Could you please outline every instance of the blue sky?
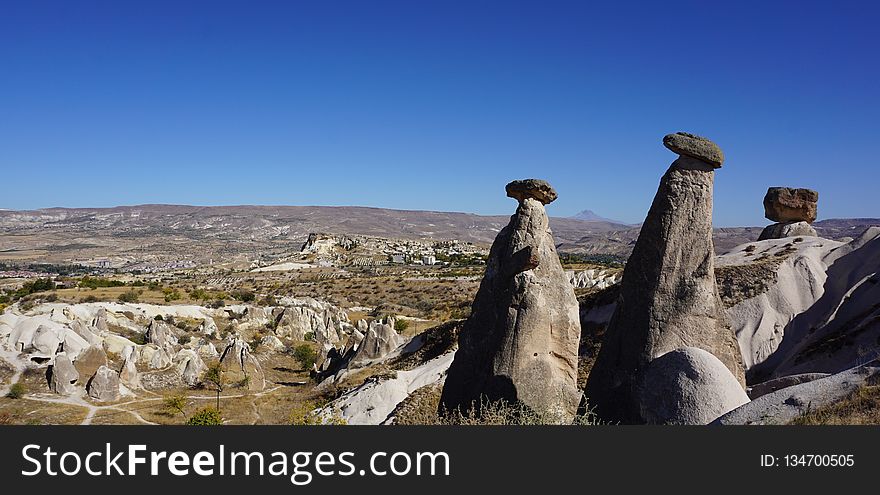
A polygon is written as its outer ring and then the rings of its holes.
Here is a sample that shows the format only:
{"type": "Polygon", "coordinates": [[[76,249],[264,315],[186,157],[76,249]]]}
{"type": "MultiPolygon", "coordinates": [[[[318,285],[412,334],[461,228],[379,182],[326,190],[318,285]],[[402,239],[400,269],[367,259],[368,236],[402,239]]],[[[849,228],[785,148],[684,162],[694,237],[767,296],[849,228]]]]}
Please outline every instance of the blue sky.
{"type": "Polygon", "coordinates": [[[604,216],[637,223],[643,219],[662,174],[675,156],[660,144],[663,134],[681,130],[709,136],[724,149],[728,161],[716,174],[715,217],[717,225],[764,225],[761,198],[769,185],[813,187],[820,191],[819,218],[880,216],[878,146],[880,119],[877,8],[870,2],[531,2],[441,1],[265,2],[185,1],[101,2],[0,2],[0,136],[1,208],[24,209],[55,206],[108,206],[140,203],[349,205],[509,214],[516,205],[504,195],[503,185],[515,178],[547,178],[561,194],[549,213],[565,217],[587,207],[604,216]]]}

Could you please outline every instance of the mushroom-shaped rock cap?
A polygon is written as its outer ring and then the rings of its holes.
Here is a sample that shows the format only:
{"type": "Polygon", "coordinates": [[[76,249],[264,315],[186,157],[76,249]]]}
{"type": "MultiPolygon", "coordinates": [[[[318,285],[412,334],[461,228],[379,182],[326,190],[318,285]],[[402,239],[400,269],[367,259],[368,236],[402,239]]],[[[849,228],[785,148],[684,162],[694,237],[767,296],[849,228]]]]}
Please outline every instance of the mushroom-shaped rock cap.
{"type": "Polygon", "coordinates": [[[556,200],[558,196],[556,192],[548,182],[538,179],[525,179],[523,180],[515,180],[506,185],[506,190],[507,196],[516,199],[521,203],[527,198],[533,198],[546,205],[556,200]]]}
{"type": "Polygon", "coordinates": [[[720,168],[724,160],[724,155],[721,149],[713,142],[706,138],[688,133],[679,132],[666,135],[663,139],[663,145],[670,150],[678,154],[698,159],[711,165],[715,168],[720,168]]]}

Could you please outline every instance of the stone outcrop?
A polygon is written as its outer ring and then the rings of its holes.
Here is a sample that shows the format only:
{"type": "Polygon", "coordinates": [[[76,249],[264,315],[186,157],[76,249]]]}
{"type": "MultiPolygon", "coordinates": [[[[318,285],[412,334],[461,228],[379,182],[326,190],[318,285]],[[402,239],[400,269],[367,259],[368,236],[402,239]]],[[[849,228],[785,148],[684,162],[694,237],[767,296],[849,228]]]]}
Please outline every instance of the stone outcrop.
{"type": "Polygon", "coordinates": [[[63,395],[74,395],[77,391],[76,383],[79,379],[79,374],[73,364],[65,353],[60,353],[55,356],[54,364],[49,368],[49,387],[52,392],[63,395]]]}
{"type": "Polygon", "coordinates": [[[616,273],[609,273],[608,271],[599,269],[587,269],[582,271],[566,270],[566,275],[569,281],[574,288],[589,288],[604,289],[619,282],[620,280],[620,275],[616,273]]]}
{"type": "Polygon", "coordinates": [[[100,367],[108,365],[107,355],[101,346],[93,345],[81,352],[73,362],[80,376],[85,377],[92,377],[100,367]]]}
{"type": "Polygon", "coordinates": [[[663,140],[663,144],[672,151],[680,155],[693,158],[709,164],[714,168],[720,168],[724,160],[724,155],[721,149],[712,141],[706,138],[682,132],[666,135],[663,140]]]}
{"type": "Polygon", "coordinates": [[[811,223],[816,220],[817,214],[818,191],[803,188],[769,187],[763,201],[766,218],[772,221],[781,223],[788,222],[803,222],[811,223]]]}
{"type": "Polygon", "coordinates": [[[175,365],[177,373],[181,376],[182,381],[187,385],[194,386],[200,382],[202,375],[207,368],[207,366],[196,351],[189,349],[182,349],[175,357],[173,363],[175,365]]]}
{"type": "Polygon", "coordinates": [[[263,337],[260,341],[259,345],[263,348],[268,350],[272,352],[280,352],[285,351],[286,347],[282,341],[273,335],[268,335],[263,337]]]}
{"type": "Polygon", "coordinates": [[[865,385],[876,384],[880,378],[880,360],[874,359],[868,363],[825,377],[783,388],[756,398],[716,419],[712,424],[719,425],[753,425],[784,424],[803,415],[842,400],[865,385]]]}
{"type": "Polygon", "coordinates": [[[199,331],[205,335],[209,336],[213,336],[218,334],[218,329],[215,320],[211,316],[206,316],[202,322],[199,327],[199,331]]]}
{"type": "Polygon", "coordinates": [[[137,357],[137,348],[132,345],[124,348],[122,353],[123,361],[122,367],[119,373],[120,379],[128,388],[135,389],[141,388],[140,376],[136,365],[137,357]]]}
{"type": "Polygon", "coordinates": [[[485,274],[472,307],[471,315],[462,328],[457,351],[442,392],[441,409],[448,411],[478,408],[482,400],[519,402],[539,413],[562,422],[570,422],[574,417],[581,394],[576,386],[578,345],[580,332],[578,305],[573,289],[559,261],[544,205],[556,199],[556,192],[544,181],[532,179],[507,184],[507,194],[520,202],[509,224],[498,234],[491,248],[485,274]]]}
{"type": "Polygon", "coordinates": [[[149,343],[154,344],[163,349],[170,350],[177,344],[177,338],[169,325],[161,321],[151,320],[149,325],[145,334],[145,340],[149,343]]]}
{"type": "Polygon", "coordinates": [[[239,371],[246,372],[246,365],[250,355],[250,346],[240,338],[235,337],[229,339],[220,359],[221,364],[227,369],[230,367],[237,367],[239,371]]]}
{"type": "Polygon", "coordinates": [[[810,224],[816,220],[817,212],[818,192],[810,189],[800,188],[770,187],[763,200],[766,218],[776,223],[767,226],[760,235],[758,240],[773,239],[798,236],[817,236],[816,231],[810,224]]]}
{"type": "Polygon", "coordinates": [[[307,334],[312,334],[315,342],[335,344],[345,339],[354,327],[349,323],[347,314],[342,310],[328,303],[310,298],[284,298],[280,301],[283,306],[272,308],[270,316],[274,324],[276,336],[289,338],[293,340],[306,340],[307,334]]]}
{"type": "Polygon", "coordinates": [[[709,352],[721,360],[744,388],[745,383],[739,348],[723,312],[714,276],[714,249],[712,237],[712,213],[714,172],[724,157],[713,143],[683,133],[665,137],[664,144],[674,151],[685,153],[674,161],[663,177],[624,272],[617,304],[607,329],[602,347],[588,379],[585,393],[588,403],[605,420],[632,423],[645,423],[635,386],[648,363],[665,353],[684,347],[696,347],[709,352]]]}
{"type": "Polygon", "coordinates": [[[353,345],[357,345],[357,350],[351,360],[351,365],[356,366],[361,366],[384,357],[399,347],[404,342],[394,329],[394,318],[389,318],[385,323],[379,322],[371,322],[366,333],[361,340],[353,345]]]}
{"type": "Polygon", "coordinates": [[[100,366],[87,384],[88,396],[95,400],[103,402],[111,402],[120,399],[120,387],[119,374],[106,366],[100,366]]]}
{"type": "Polygon", "coordinates": [[[804,221],[799,222],[779,223],[772,224],[766,227],[759,236],[758,240],[779,239],[790,237],[807,236],[819,237],[817,231],[808,223],[804,221]]]}
{"type": "Polygon", "coordinates": [[[648,424],[669,424],[702,425],[708,424],[722,415],[748,402],[749,398],[737,380],[725,366],[711,353],[695,347],[687,347],[669,352],[651,361],[641,375],[637,387],[638,400],[641,410],[641,416],[648,424]]]}

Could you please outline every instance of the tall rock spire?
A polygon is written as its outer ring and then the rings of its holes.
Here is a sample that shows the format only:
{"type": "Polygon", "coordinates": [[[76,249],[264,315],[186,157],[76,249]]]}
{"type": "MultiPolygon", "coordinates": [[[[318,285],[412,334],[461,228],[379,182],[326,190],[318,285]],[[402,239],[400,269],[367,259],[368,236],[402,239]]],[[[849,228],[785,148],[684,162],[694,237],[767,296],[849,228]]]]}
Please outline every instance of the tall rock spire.
{"type": "Polygon", "coordinates": [[[648,363],[667,352],[686,347],[695,347],[709,352],[718,358],[744,386],[744,377],[739,348],[723,312],[714,277],[714,248],[712,238],[712,215],[714,170],[720,167],[724,159],[723,153],[713,141],[691,134],[678,133],[667,135],[663,141],[665,146],[679,155],[662,178],[660,184],[633,251],[625,267],[618,303],[605,335],[604,342],[588,380],[585,392],[588,403],[603,419],[628,423],[641,423],[646,421],[641,412],[635,387],[648,363]]]}
{"type": "Polygon", "coordinates": [[[457,410],[468,411],[486,401],[503,400],[520,403],[554,421],[569,422],[574,418],[581,394],[576,385],[577,369],[577,354],[580,332],[577,300],[559,261],[544,205],[556,200],[556,191],[546,181],[530,179],[511,182],[506,188],[507,195],[519,201],[519,206],[508,224],[497,236],[491,248],[486,271],[472,307],[471,315],[461,331],[458,350],[447,376],[441,398],[441,407],[447,411],[457,410]]]}

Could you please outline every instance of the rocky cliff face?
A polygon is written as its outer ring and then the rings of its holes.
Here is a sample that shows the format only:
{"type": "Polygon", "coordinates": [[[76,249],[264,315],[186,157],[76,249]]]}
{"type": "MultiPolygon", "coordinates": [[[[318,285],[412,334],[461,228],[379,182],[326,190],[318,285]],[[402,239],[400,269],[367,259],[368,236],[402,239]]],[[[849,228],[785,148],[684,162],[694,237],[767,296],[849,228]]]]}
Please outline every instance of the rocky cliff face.
{"type": "Polygon", "coordinates": [[[440,401],[445,410],[470,410],[484,400],[519,401],[539,413],[557,417],[560,422],[572,421],[580,398],[576,385],[577,350],[580,331],[577,300],[557,255],[544,205],[556,199],[556,192],[543,180],[514,181],[507,186],[507,194],[519,200],[519,206],[509,223],[498,235],[491,249],[484,278],[475,299],[470,317],[462,329],[455,359],[450,368],[440,401]]]}
{"type": "Polygon", "coordinates": [[[681,154],[664,175],[624,272],[619,299],[595,365],[587,383],[586,398],[604,419],[625,422],[644,423],[634,388],[641,372],[653,359],[678,348],[695,347],[707,351],[718,358],[741,384],[745,383],[738,346],[723,312],[714,277],[714,249],[712,237],[712,214],[714,171],[724,156],[711,141],[684,134],[664,138],[664,144],[673,151],[681,154]]]}

